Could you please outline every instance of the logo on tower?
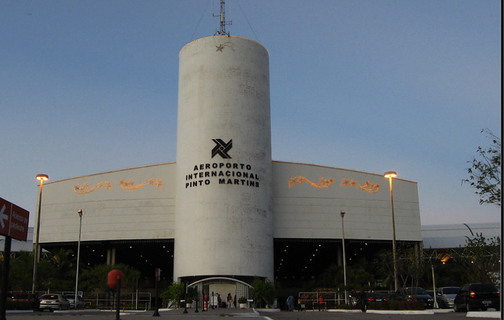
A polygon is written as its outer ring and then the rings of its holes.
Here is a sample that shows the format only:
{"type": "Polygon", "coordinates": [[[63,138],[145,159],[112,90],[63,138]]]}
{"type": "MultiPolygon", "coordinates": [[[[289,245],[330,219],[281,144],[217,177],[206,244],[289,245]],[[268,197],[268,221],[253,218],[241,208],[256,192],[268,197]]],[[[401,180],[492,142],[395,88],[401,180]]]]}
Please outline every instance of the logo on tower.
{"type": "Polygon", "coordinates": [[[229,151],[232,147],[232,139],[228,141],[230,142],[225,143],[222,139],[211,139],[215,142],[216,146],[212,149],[212,158],[214,158],[217,154],[221,156],[224,159],[231,159],[231,157],[228,153],[229,151]]]}
{"type": "MultiPolygon", "coordinates": [[[[192,188],[208,186],[212,184],[225,185],[236,185],[259,188],[260,186],[260,179],[258,175],[251,164],[227,161],[223,161],[215,162],[210,162],[194,164],[192,172],[185,175],[185,188],[192,188]]],[[[220,155],[222,159],[231,159],[229,152],[232,148],[232,139],[226,143],[221,139],[213,139],[211,140],[216,143],[212,150],[212,159],[217,155],[220,155]]]]}

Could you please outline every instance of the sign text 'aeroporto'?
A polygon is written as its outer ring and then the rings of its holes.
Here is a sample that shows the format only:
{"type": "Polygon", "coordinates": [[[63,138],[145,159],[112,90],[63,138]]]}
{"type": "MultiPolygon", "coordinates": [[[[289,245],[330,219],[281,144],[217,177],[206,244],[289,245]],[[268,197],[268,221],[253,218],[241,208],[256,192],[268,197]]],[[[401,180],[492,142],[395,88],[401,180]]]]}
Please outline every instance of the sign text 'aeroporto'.
{"type": "Polygon", "coordinates": [[[259,187],[259,178],[258,174],[252,171],[253,167],[249,164],[214,162],[216,163],[206,163],[193,166],[193,172],[185,175],[185,188],[190,188],[202,186],[207,186],[216,183],[220,185],[238,185],[254,187],[259,187]]]}

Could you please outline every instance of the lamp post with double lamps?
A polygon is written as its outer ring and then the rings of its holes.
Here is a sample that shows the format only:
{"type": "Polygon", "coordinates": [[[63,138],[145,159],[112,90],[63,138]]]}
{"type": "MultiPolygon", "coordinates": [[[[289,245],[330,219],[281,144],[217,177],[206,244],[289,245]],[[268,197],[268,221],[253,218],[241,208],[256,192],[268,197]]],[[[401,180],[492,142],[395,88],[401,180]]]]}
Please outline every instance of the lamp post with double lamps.
{"type": "Polygon", "coordinates": [[[393,184],[392,179],[397,177],[397,176],[396,172],[392,171],[388,171],[390,172],[385,172],[384,177],[389,179],[390,195],[391,208],[392,218],[392,233],[393,237],[392,241],[393,251],[393,259],[394,279],[394,283],[395,291],[399,290],[398,289],[398,281],[397,268],[396,245],[396,238],[395,219],[394,212],[393,189],[393,184]]]}
{"type": "Polygon", "coordinates": [[[78,296],[78,284],[79,272],[80,252],[81,232],[83,211],[80,209],[76,212],[78,212],[79,218],[79,232],[78,243],[77,254],[76,273],[75,292],[74,301],[75,307],[74,305],[75,310],[77,308],[78,296]]]}
{"type": "Polygon", "coordinates": [[[344,280],[344,300],[346,305],[347,303],[347,289],[346,291],[347,283],[346,264],[345,244],[344,229],[344,217],[346,212],[343,210],[341,210],[340,213],[342,220],[342,246],[343,260],[344,280]]]}
{"type": "Polygon", "coordinates": [[[36,179],[40,181],[39,195],[39,199],[37,217],[37,224],[35,241],[34,248],[34,258],[32,284],[32,294],[35,294],[36,290],[37,274],[38,263],[40,258],[40,250],[39,241],[40,225],[41,207],[42,197],[43,183],[49,179],[48,174],[37,174],[36,179]]]}

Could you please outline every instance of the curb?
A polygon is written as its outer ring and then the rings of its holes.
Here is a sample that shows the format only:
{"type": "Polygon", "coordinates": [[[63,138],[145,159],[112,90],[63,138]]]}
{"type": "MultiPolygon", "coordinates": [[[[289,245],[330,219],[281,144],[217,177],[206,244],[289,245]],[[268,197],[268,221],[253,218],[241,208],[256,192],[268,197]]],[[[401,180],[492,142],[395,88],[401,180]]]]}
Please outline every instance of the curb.
{"type": "Polygon", "coordinates": [[[498,311],[484,311],[480,312],[467,312],[466,317],[469,318],[493,318],[500,319],[501,313],[498,311]]]}
{"type": "Polygon", "coordinates": [[[367,313],[374,314],[391,314],[410,315],[434,315],[435,312],[432,310],[369,310],[368,308],[367,313]]]}

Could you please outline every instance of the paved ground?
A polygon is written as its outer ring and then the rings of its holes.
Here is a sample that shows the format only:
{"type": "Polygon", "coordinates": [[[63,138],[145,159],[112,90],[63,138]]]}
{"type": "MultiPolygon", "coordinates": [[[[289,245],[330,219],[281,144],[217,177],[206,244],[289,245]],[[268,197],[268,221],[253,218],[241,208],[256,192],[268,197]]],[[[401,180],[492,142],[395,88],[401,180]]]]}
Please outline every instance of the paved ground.
{"type": "MultiPolygon", "coordinates": [[[[500,318],[500,312],[482,312],[460,313],[448,312],[448,310],[433,312],[412,313],[408,314],[388,313],[373,313],[375,312],[362,313],[359,311],[350,311],[344,312],[331,310],[323,312],[296,312],[278,311],[274,312],[270,311],[249,309],[217,309],[204,312],[200,310],[196,314],[194,309],[188,309],[188,313],[183,313],[184,309],[175,309],[171,310],[160,310],[160,316],[153,317],[154,311],[129,311],[119,313],[119,320],[144,320],[148,318],[172,320],[199,320],[225,318],[231,317],[243,320],[249,319],[258,320],[337,320],[343,319],[356,320],[401,320],[405,319],[418,320],[448,320],[465,319],[469,317],[482,318],[500,318]]],[[[7,320],[77,320],[82,317],[82,320],[116,320],[117,318],[115,311],[83,310],[81,311],[41,312],[7,312],[6,317],[7,320]]]]}

